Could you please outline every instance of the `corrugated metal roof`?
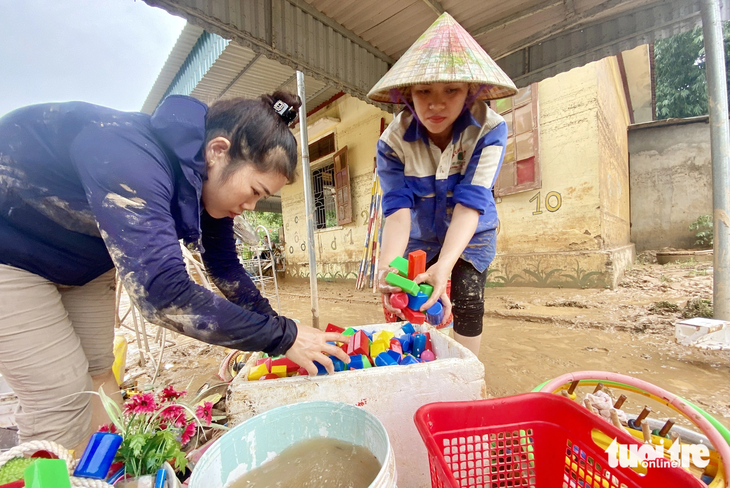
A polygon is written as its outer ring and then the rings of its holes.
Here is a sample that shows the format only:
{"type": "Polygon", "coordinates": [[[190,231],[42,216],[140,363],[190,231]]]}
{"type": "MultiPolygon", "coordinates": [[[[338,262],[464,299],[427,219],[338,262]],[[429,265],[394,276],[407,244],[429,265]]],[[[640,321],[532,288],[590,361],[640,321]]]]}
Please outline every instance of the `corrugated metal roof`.
{"type": "MultiPolygon", "coordinates": [[[[365,100],[367,92],[393,63],[433,21],[442,7],[456,18],[521,86],[531,83],[587,63],[694,27],[699,22],[699,0],[414,0],[144,0],[149,4],[162,7],[268,58],[290,67],[302,69],[309,77],[365,100]]],[[[730,0],[720,0],[724,20],[728,19],[730,0]]],[[[236,84],[247,84],[243,77],[236,84]]]]}
{"type": "Polygon", "coordinates": [[[165,93],[183,64],[187,58],[198,39],[204,31],[200,27],[187,23],[181,32],[152,88],[149,93],[140,111],[151,114],[162,99],[165,93]]]}

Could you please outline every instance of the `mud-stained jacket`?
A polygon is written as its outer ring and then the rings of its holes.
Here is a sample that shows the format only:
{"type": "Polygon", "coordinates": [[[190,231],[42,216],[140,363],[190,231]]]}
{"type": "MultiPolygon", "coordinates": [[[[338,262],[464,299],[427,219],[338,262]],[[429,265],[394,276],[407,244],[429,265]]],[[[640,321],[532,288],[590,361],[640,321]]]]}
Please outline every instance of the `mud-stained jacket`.
{"type": "Polygon", "coordinates": [[[507,135],[507,127],[504,119],[482,102],[476,102],[470,111],[466,110],[454,121],[452,142],[442,151],[430,141],[427,131],[407,110],[400,113],[381,136],[377,146],[377,169],[383,191],[383,210],[386,217],[403,208],[411,208],[411,232],[405,255],[419,249],[426,251],[428,262],[440,252],[456,203],[477,210],[480,214],[476,230],[461,257],[482,273],[489,265],[496,254],[496,229],[499,223],[492,191],[504,157],[507,135]]]}
{"type": "Polygon", "coordinates": [[[284,353],[296,339],[296,325],[291,320],[278,316],[244,271],[236,256],[232,218],[212,219],[201,207],[201,192],[207,169],[203,157],[206,105],[190,97],[169,96],[152,115],[123,112],[81,102],[36,105],[15,110],[0,119],[0,263],[24,269],[61,285],[83,285],[116,266],[123,285],[146,318],[183,334],[211,343],[242,350],[260,350],[274,354],[284,353]],[[201,248],[206,269],[227,300],[194,283],[187,274],[178,239],[201,248]]]}

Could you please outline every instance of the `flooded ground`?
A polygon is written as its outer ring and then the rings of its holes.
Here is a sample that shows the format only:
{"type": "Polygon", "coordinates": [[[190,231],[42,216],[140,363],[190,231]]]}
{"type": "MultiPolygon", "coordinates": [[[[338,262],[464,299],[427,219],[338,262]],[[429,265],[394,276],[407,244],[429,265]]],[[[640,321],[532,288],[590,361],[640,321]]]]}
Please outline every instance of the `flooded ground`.
{"type": "MultiPolygon", "coordinates": [[[[712,298],[712,278],[708,263],[660,265],[655,264],[637,265],[630,270],[621,285],[614,290],[589,290],[524,288],[492,288],[486,290],[485,330],[479,357],[485,366],[488,392],[491,396],[504,396],[527,392],[544,381],[565,373],[584,370],[601,370],[622,373],[653,383],[695,403],[712,414],[726,425],[730,427],[730,351],[706,351],[677,345],[674,339],[674,325],[687,301],[693,298],[712,298]],[[673,313],[667,303],[676,305],[678,310],[673,313]],[[656,307],[657,302],[666,302],[663,307],[656,307]]],[[[378,296],[369,291],[356,291],[353,282],[318,282],[321,327],[329,322],[344,326],[383,323],[383,315],[378,296]]],[[[173,382],[179,387],[195,387],[212,380],[225,353],[224,349],[177,337],[176,345],[166,348],[157,384],[173,382]]],[[[279,295],[282,314],[310,325],[312,321],[309,280],[280,282],[279,295]]],[[[142,382],[149,381],[153,365],[145,368],[131,367],[128,374],[142,382]]],[[[134,333],[126,331],[131,344],[129,365],[136,362],[134,333]]],[[[273,288],[267,290],[274,305],[273,288]]]]}

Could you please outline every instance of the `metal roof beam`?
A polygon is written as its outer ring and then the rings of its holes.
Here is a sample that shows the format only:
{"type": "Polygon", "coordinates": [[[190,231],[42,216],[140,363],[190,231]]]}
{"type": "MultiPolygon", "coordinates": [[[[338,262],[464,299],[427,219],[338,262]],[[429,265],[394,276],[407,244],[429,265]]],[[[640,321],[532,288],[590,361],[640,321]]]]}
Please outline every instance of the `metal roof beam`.
{"type": "Polygon", "coordinates": [[[256,61],[260,58],[261,54],[256,54],[241,70],[234,78],[226,87],[226,88],[221,91],[218,97],[221,98],[225,95],[245,73],[254,65],[256,61]]]}
{"type": "Polygon", "coordinates": [[[565,0],[564,4],[565,4],[566,15],[569,19],[570,18],[576,15],[576,11],[574,3],[574,0],[565,0]]]}
{"type": "Polygon", "coordinates": [[[296,79],[296,70],[289,78],[278,87],[275,91],[279,91],[284,89],[284,87],[285,87],[291,83],[296,79]]]}
{"type": "Polygon", "coordinates": [[[326,91],[331,88],[330,83],[326,83],[321,89],[317,91],[307,99],[306,105],[309,106],[311,102],[317,98],[319,96],[326,91]]]}
{"type": "Polygon", "coordinates": [[[559,0],[546,3],[541,2],[527,9],[522,9],[515,13],[483,26],[473,31],[472,36],[475,38],[489,33],[493,31],[504,27],[507,25],[523,19],[548,9],[559,5],[563,5],[563,0],[559,0]]]}
{"type": "Polygon", "coordinates": [[[423,0],[426,5],[430,8],[439,16],[445,12],[444,8],[443,7],[438,1],[439,0],[423,0]]]}

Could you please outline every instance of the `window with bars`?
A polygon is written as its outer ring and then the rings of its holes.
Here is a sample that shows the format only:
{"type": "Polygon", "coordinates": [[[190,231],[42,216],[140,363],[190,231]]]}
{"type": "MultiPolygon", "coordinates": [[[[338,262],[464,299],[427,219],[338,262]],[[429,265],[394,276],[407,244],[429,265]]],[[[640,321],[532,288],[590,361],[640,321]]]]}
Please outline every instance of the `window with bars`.
{"type": "Polygon", "coordinates": [[[517,96],[496,100],[491,103],[492,108],[505,119],[508,129],[508,136],[504,159],[499,176],[494,188],[494,196],[504,196],[525,191],[541,188],[541,180],[539,150],[539,142],[537,82],[519,90],[517,96]]]}
{"type": "Polygon", "coordinates": [[[314,204],[314,217],[315,229],[321,229],[337,226],[336,204],[335,195],[336,196],[334,162],[323,166],[312,171],[312,185],[314,204]]]}

